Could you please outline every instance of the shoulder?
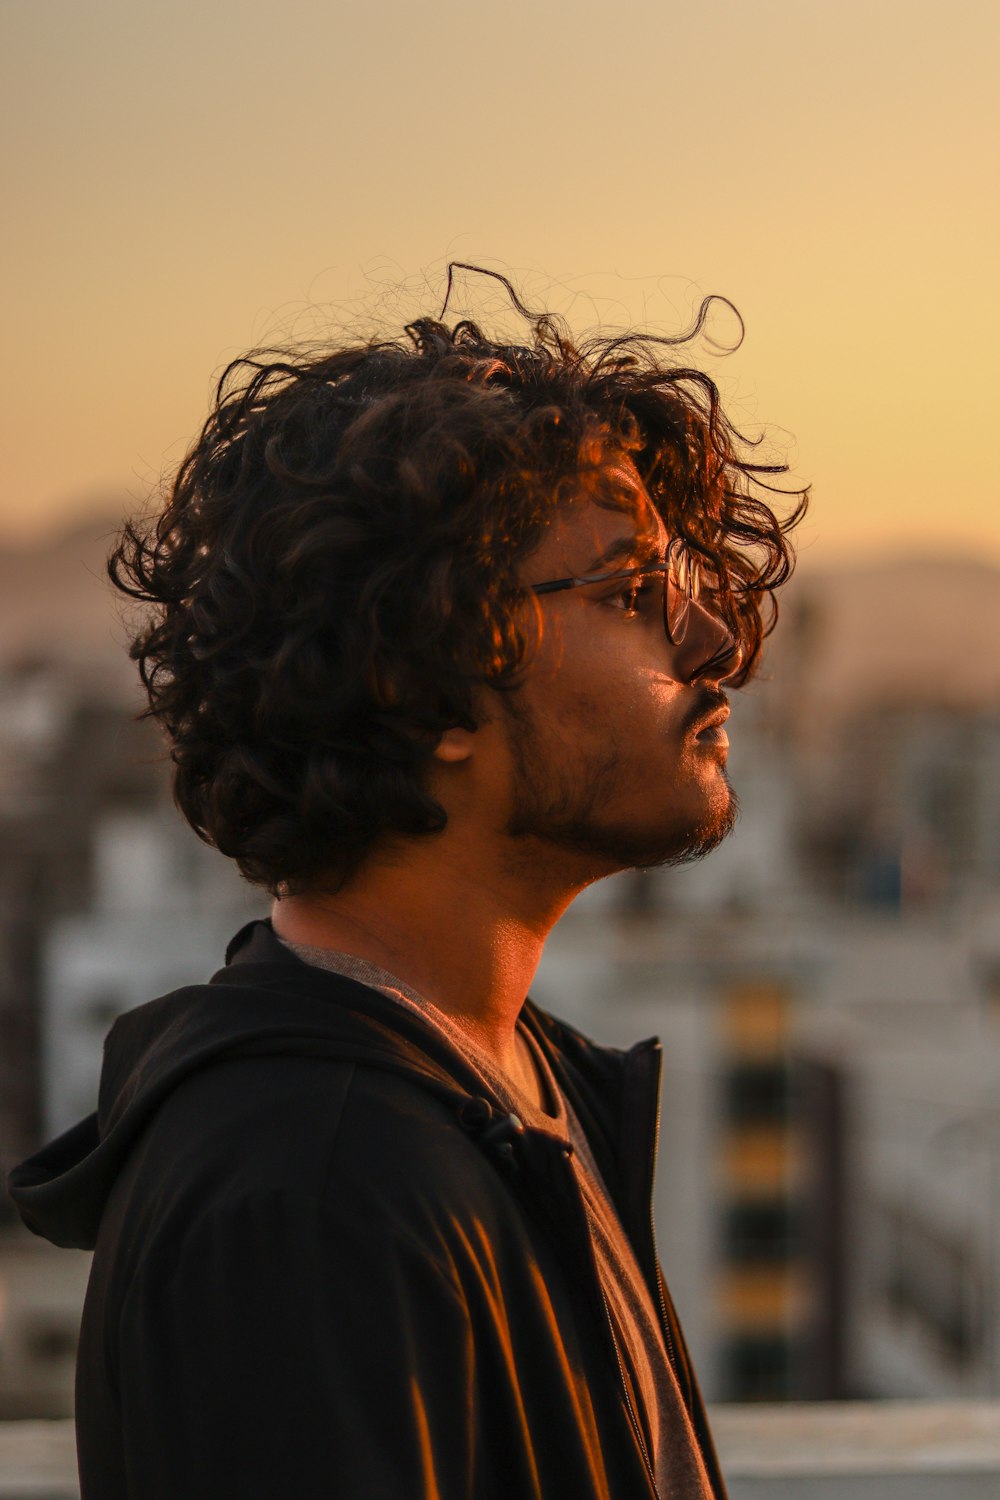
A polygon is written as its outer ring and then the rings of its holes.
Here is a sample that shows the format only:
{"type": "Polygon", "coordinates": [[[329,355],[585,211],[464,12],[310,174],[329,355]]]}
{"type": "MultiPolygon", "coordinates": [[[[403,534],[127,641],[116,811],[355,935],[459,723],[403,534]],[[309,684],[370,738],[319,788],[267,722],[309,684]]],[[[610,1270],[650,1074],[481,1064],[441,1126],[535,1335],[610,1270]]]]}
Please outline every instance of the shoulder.
{"type": "Polygon", "coordinates": [[[177,1244],[200,1219],[242,1217],[248,1202],[315,1202],[324,1222],[334,1225],[347,1215],[380,1230],[418,1234],[438,1241],[449,1226],[476,1213],[489,1220],[504,1212],[504,1187],[495,1168],[458,1120],[457,1106],[416,1079],[384,1068],[326,1058],[232,1058],[189,1075],[163,1103],[138,1140],[113,1192],[103,1231],[105,1242],[137,1238],[148,1250],[157,1244],[177,1244]]]}
{"type": "Polygon", "coordinates": [[[249,1057],[232,1057],[193,1073],[163,1102],[147,1130],[148,1150],[167,1155],[176,1163],[169,1174],[217,1174],[233,1194],[275,1188],[324,1198],[333,1176],[342,1179],[399,1164],[402,1168],[429,1163],[452,1141],[465,1142],[455,1109],[416,1079],[385,1068],[329,1057],[249,1057]]]}

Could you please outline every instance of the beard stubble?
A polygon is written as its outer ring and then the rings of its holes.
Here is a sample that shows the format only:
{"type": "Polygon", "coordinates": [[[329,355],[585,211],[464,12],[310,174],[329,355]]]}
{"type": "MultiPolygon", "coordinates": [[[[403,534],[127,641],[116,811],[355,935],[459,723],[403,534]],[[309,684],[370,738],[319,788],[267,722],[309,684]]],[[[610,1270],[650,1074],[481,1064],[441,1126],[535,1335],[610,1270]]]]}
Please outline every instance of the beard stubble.
{"type": "Polygon", "coordinates": [[[607,808],[612,807],[621,788],[625,748],[614,744],[602,758],[581,764],[559,754],[557,745],[547,746],[531,715],[507,702],[506,709],[510,724],[513,773],[512,805],[505,830],[510,838],[520,841],[536,841],[620,870],[674,867],[698,860],[716,848],[732,830],[740,807],[724,767],[719,768],[721,794],[717,804],[702,809],[699,815],[686,817],[679,811],[662,822],[608,818],[607,808]]]}

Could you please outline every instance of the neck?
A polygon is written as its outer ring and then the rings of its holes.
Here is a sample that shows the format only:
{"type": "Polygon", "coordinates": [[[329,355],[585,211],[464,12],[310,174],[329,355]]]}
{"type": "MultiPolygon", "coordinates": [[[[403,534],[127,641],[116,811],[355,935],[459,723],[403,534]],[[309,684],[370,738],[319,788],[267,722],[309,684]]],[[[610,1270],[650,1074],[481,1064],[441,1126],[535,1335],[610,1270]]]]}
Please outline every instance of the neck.
{"type": "Polygon", "coordinates": [[[483,857],[483,850],[463,852],[449,845],[447,834],[432,842],[372,861],[337,894],[314,893],[283,897],[273,904],[273,925],[278,935],[290,942],[350,953],[383,967],[449,1015],[507,1071],[515,1075],[525,1069],[515,1044],[515,1024],[535,973],[548,932],[579,888],[511,869],[483,857]]]}

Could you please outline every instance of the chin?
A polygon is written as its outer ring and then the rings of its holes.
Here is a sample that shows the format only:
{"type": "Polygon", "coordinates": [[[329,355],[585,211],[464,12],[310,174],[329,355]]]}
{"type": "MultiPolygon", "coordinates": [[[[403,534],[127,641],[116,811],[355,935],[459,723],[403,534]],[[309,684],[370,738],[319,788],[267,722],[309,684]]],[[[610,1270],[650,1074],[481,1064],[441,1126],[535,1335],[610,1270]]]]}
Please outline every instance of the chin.
{"type": "Polygon", "coordinates": [[[634,868],[673,867],[691,863],[704,857],[718,847],[733,830],[739,814],[739,805],[735,792],[723,775],[722,782],[700,811],[692,816],[686,826],[665,831],[658,850],[650,850],[650,858],[634,861],[634,868]]]}
{"type": "Polygon", "coordinates": [[[724,795],[709,799],[682,821],[673,817],[667,825],[659,828],[646,821],[639,826],[582,824],[572,829],[566,827],[554,842],[598,861],[604,874],[627,869],[649,869],[682,866],[702,858],[718,846],[732,830],[738,815],[738,802],[727,782],[723,789],[724,795]]]}

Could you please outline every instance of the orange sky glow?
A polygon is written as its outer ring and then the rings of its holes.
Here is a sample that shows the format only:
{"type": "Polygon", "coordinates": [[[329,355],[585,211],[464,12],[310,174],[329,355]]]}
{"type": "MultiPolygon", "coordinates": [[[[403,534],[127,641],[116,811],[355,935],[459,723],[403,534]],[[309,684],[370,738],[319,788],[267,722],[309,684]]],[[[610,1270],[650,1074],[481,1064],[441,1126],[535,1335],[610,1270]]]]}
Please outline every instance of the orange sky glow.
{"type": "Polygon", "coordinates": [[[582,330],[598,322],[676,331],[708,291],[732,298],[748,328],[739,353],[710,365],[738,426],[764,427],[816,498],[800,540],[803,557],[825,564],[900,550],[1000,560],[996,352],[1000,338],[997,74],[1000,7],[966,0],[815,6],[780,0],[695,6],[666,0],[622,0],[616,6],[513,0],[500,11],[452,0],[345,7],[318,0],[212,0],[87,0],[6,0],[0,10],[3,133],[5,418],[0,540],[26,541],[94,513],[133,505],[178,460],[206,412],[212,375],[244,348],[348,323],[356,334],[439,308],[446,260],[476,261],[511,273],[533,305],[548,304],[582,330]]]}

